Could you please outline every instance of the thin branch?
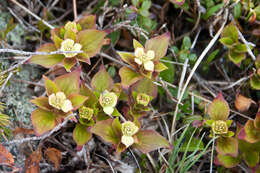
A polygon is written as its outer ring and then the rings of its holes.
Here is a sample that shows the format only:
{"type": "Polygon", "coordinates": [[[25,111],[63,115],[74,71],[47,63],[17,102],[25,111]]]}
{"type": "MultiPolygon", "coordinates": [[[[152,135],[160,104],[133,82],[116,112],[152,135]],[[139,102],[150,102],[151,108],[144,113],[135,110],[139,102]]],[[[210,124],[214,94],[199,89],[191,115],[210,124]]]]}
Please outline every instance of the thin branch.
{"type": "Polygon", "coordinates": [[[43,22],[43,24],[44,24],[51,29],[52,29],[56,28],[54,27],[44,20],[39,17],[33,13],[28,9],[21,4],[15,0],[10,0],[17,5],[25,11],[36,19],[43,22]]]}
{"type": "MultiPolygon", "coordinates": [[[[194,66],[191,71],[190,75],[189,75],[183,88],[179,98],[178,102],[182,102],[181,101],[184,95],[186,89],[193,75],[203,59],[208,52],[215,43],[219,37],[227,21],[228,9],[226,9],[225,12],[224,17],[224,21],[221,27],[213,38],[208,45],[204,50],[196,62],[194,66]]],[[[175,128],[175,127],[173,124],[171,132],[173,133],[175,128]]]]}
{"type": "Polygon", "coordinates": [[[82,53],[85,51],[60,51],[60,50],[49,52],[32,52],[17,50],[11,49],[7,49],[3,48],[5,49],[0,49],[0,53],[11,53],[23,55],[50,55],[59,54],[74,53],[82,53]]]}
{"type": "Polygon", "coordinates": [[[70,119],[71,118],[76,115],[72,113],[73,114],[68,115],[64,120],[63,122],[59,124],[53,129],[48,133],[42,136],[38,136],[40,137],[36,136],[27,138],[24,138],[20,140],[15,140],[9,141],[2,143],[3,145],[18,144],[30,141],[41,140],[42,140],[50,136],[54,133],[56,132],[66,125],[70,119]]]}
{"type": "Polygon", "coordinates": [[[77,5],[76,0],[73,0],[73,9],[74,19],[76,22],[78,17],[77,16],[77,5]]]}
{"type": "Polygon", "coordinates": [[[5,81],[0,90],[0,97],[2,95],[2,91],[3,91],[6,85],[12,76],[13,74],[13,72],[11,72],[11,74],[10,72],[8,76],[5,80],[5,81]]]}
{"type": "Polygon", "coordinates": [[[249,44],[254,47],[255,47],[255,45],[251,43],[250,43],[245,39],[243,35],[240,31],[236,24],[235,20],[232,14],[230,14],[233,22],[234,22],[236,28],[238,32],[239,36],[242,41],[246,46],[248,54],[249,54],[254,62],[256,60],[256,58],[251,49],[250,48],[249,44]]]}

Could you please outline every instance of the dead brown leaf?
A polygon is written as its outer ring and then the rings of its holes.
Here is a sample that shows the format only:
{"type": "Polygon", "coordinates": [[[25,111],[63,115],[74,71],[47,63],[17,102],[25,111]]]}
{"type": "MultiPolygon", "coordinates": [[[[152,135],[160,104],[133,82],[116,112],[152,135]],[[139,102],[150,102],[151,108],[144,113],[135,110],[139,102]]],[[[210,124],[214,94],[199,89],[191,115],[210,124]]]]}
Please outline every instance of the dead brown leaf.
{"type": "Polygon", "coordinates": [[[62,156],[61,151],[57,150],[59,149],[53,148],[48,148],[45,152],[45,157],[46,157],[48,161],[52,162],[54,165],[56,170],[58,171],[60,166],[60,163],[62,159],[62,156]]]}

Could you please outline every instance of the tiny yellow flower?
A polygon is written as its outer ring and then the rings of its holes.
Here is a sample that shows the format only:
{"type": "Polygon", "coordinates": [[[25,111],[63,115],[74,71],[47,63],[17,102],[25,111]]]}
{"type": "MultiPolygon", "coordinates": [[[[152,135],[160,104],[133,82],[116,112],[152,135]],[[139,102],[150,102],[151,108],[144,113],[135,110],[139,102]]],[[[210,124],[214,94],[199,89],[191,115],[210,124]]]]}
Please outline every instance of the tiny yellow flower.
{"type": "Polygon", "coordinates": [[[121,138],[121,142],[128,148],[130,146],[134,143],[134,138],[131,136],[122,136],[121,138]]]}
{"type": "MultiPolygon", "coordinates": [[[[82,47],[82,45],[78,43],[75,43],[74,45],[74,41],[71,39],[67,39],[63,41],[62,41],[60,50],[63,51],[80,51],[82,47]]],[[[64,56],[70,58],[68,57],[73,57],[77,55],[77,53],[65,53],[64,56]]]]}
{"type": "Polygon", "coordinates": [[[106,89],[101,95],[99,100],[102,107],[103,107],[103,111],[107,114],[110,115],[112,114],[117,103],[117,95],[113,92],[108,92],[106,89]]]}
{"type": "Polygon", "coordinates": [[[123,134],[121,138],[121,142],[127,147],[131,146],[134,142],[134,140],[133,135],[137,133],[139,129],[134,123],[130,121],[128,121],[124,122],[121,126],[121,128],[122,134],[123,134]]]}
{"type": "Polygon", "coordinates": [[[77,32],[77,26],[76,22],[72,22],[70,21],[68,22],[67,22],[65,26],[64,25],[65,30],[71,30],[75,32],[77,32]]]}
{"type": "Polygon", "coordinates": [[[57,92],[56,94],[52,94],[48,97],[48,101],[50,105],[59,110],[61,110],[66,113],[72,110],[73,108],[71,101],[67,99],[66,98],[65,94],[62,92],[57,92]]]}
{"type": "Polygon", "coordinates": [[[124,136],[132,136],[137,133],[139,129],[134,123],[130,121],[127,121],[123,123],[122,122],[121,129],[124,136]]]}
{"type": "Polygon", "coordinates": [[[92,116],[93,118],[94,110],[93,109],[88,107],[83,106],[79,109],[79,113],[80,117],[88,120],[91,120],[92,116]]]}
{"type": "Polygon", "coordinates": [[[138,47],[135,51],[135,57],[134,61],[139,65],[144,65],[144,69],[148,71],[154,71],[154,65],[153,61],[150,61],[154,59],[155,55],[154,51],[152,50],[148,50],[146,54],[143,48],[138,47]]]}
{"type": "Polygon", "coordinates": [[[216,120],[218,121],[214,121],[212,125],[212,129],[215,134],[224,134],[228,133],[228,127],[226,122],[221,120],[216,120]]]}
{"type": "Polygon", "coordinates": [[[137,104],[144,105],[142,106],[147,106],[149,104],[150,100],[150,96],[146,95],[148,94],[142,93],[138,93],[137,97],[136,98],[137,104]]]}

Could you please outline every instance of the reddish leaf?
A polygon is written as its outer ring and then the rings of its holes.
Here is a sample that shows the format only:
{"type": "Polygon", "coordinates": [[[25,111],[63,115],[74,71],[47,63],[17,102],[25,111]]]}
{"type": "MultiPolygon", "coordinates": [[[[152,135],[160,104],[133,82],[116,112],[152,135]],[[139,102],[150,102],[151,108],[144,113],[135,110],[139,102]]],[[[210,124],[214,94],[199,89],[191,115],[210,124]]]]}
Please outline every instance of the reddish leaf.
{"type": "MultiPolygon", "coordinates": [[[[58,64],[63,60],[64,56],[65,55],[59,54],[55,54],[51,55],[33,55],[30,59],[30,63],[38,64],[43,66],[47,68],[53,67],[54,66],[58,64]]],[[[39,52],[50,52],[55,51],[57,50],[54,44],[50,43],[48,43],[43,45],[38,49],[35,51],[39,52]]]]}
{"type": "Polygon", "coordinates": [[[75,65],[77,61],[76,62],[76,58],[64,58],[63,61],[63,65],[67,72],[70,72],[70,69],[75,65]]]}
{"type": "Polygon", "coordinates": [[[252,100],[240,94],[238,94],[235,101],[235,105],[236,109],[237,109],[241,112],[247,111],[249,108],[252,102],[252,100]]]}
{"type": "Polygon", "coordinates": [[[217,139],[216,149],[219,154],[226,155],[230,155],[234,157],[236,157],[238,154],[238,143],[237,139],[230,137],[221,137],[217,139]]]}
{"type": "Polygon", "coordinates": [[[109,120],[100,121],[95,124],[91,129],[91,132],[99,136],[105,141],[111,143],[115,145],[118,145],[120,143],[121,139],[121,138],[117,136],[112,126],[113,120],[111,119],[107,119],[109,120]]]}
{"type": "Polygon", "coordinates": [[[50,111],[53,109],[51,105],[50,107],[48,100],[48,97],[39,97],[37,98],[36,98],[32,100],[31,99],[31,103],[35,104],[36,105],[40,108],[45,110],[50,111]]]}
{"type": "Polygon", "coordinates": [[[68,98],[72,103],[74,109],[72,110],[76,110],[81,106],[82,106],[87,99],[88,97],[82,95],[76,94],[71,94],[68,98]]]}
{"type": "Polygon", "coordinates": [[[55,118],[56,120],[56,115],[54,113],[41,109],[36,109],[36,110],[32,112],[31,116],[31,120],[34,127],[34,129],[37,135],[42,135],[55,127],[56,123],[55,118]]]}
{"type": "Polygon", "coordinates": [[[44,154],[48,161],[53,163],[55,167],[56,171],[58,171],[60,167],[60,164],[62,159],[62,155],[61,151],[57,150],[59,149],[53,148],[48,148],[45,152],[44,154]]]}
{"type": "Polygon", "coordinates": [[[143,78],[142,76],[134,71],[127,67],[123,67],[119,70],[119,74],[121,78],[121,83],[124,88],[128,88],[130,86],[135,83],[142,78],[143,78]]]}
{"type": "Polygon", "coordinates": [[[72,72],[66,74],[58,77],[54,80],[55,84],[60,88],[62,92],[64,92],[66,96],[68,96],[73,93],[79,93],[80,88],[80,74],[81,70],[79,69],[77,69],[72,72]]]}
{"type": "Polygon", "coordinates": [[[248,120],[244,128],[244,129],[243,128],[240,132],[239,136],[241,137],[242,133],[243,135],[243,130],[244,130],[244,138],[247,142],[254,143],[259,141],[260,139],[260,133],[259,129],[255,128],[254,123],[254,121],[250,120],[248,120]]]}
{"type": "Polygon", "coordinates": [[[73,131],[73,138],[75,142],[76,142],[78,146],[83,146],[85,144],[91,139],[92,135],[88,130],[88,127],[80,124],[77,124],[73,131]]]}
{"type": "Polygon", "coordinates": [[[37,151],[32,152],[30,156],[26,159],[25,164],[26,173],[39,173],[39,163],[42,157],[41,152],[40,150],[35,150],[37,151]]]}
{"type": "Polygon", "coordinates": [[[132,91],[136,91],[138,93],[144,93],[155,98],[157,97],[157,87],[158,89],[157,85],[154,84],[151,79],[145,78],[142,79],[137,82],[131,87],[132,89],[132,91]]]}
{"type": "Polygon", "coordinates": [[[89,30],[84,30],[79,32],[78,35],[78,40],[79,42],[82,46],[82,50],[90,57],[92,57],[96,55],[100,50],[103,44],[104,39],[107,33],[106,32],[93,29],[87,29],[89,30]]]}
{"type": "Polygon", "coordinates": [[[240,161],[239,157],[233,157],[228,155],[224,155],[218,154],[216,158],[215,163],[219,165],[222,165],[227,168],[231,168],[236,166],[240,161]]]}
{"type": "Polygon", "coordinates": [[[93,91],[83,84],[82,83],[80,90],[80,94],[85,96],[89,98],[85,101],[84,105],[88,107],[93,107],[98,101],[98,100],[94,94],[93,91]]]}
{"type": "Polygon", "coordinates": [[[255,118],[254,123],[255,128],[260,129],[260,112],[258,112],[255,118]]]}
{"type": "Polygon", "coordinates": [[[56,93],[60,91],[59,87],[51,80],[49,79],[45,76],[43,76],[45,84],[45,90],[46,88],[47,95],[51,95],[52,93],[56,93]]]}
{"type": "Polygon", "coordinates": [[[150,130],[138,130],[140,131],[136,134],[137,140],[137,142],[133,144],[133,147],[136,148],[144,153],[147,153],[151,151],[155,150],[159,148],[170,148],[170,143],[162,136],[158,133],[154,131],[150,130]]]}
{"type": "Polygon", "coordinates": [[[101,93],[106,90],[110,90],[109,91],[113,88],[114,84],[113,80],[109,74],[104,67],[105,66],[101,66],[100,70],[95,74],[91,81],[91,87],[96,91],[100,93],[101,93]]]}
{"type": "Polygon", "coordinates": [[[84,31],[85,28],[86,29],[95,29],[96,27],[96,16],[94,15],[86,15],[82,17],[77,23],[79,23],[84,31]]]}
{"type": "Polygon", "coordinates": [[[209,117],[210,115],[211,120],[223,120],[223,121],[227,120],[230,111],[228,103],[226,102],[221,93],[218,94],[218,95],[209,106],[208,111],[209,117]]]}
{"type": "Polygon", "coordinates": [[[155,53],[155,60],[158,60],[166,55],[169,43],[170,37],[170,33],[168,32],[164,34],[150,39],[146,41],[145,47],[146,51],[151,50],[153,50],[155,53]]]}
{"type": "Polygon", "coordinates": [[[14,163],[14,159],[12,154],[1,144],[0,145],[0,164],[2,164],[13,165],[14,163]]]}

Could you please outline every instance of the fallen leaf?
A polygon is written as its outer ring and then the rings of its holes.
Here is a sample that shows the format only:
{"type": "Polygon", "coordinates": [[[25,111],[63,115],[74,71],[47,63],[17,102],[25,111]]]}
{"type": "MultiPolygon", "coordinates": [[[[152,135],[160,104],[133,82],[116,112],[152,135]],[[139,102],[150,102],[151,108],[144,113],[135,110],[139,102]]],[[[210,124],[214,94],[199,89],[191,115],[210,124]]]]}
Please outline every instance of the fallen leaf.
{"type": "Polygon", "coordinates": [[[26,159],[25,164],[26,173],[39,173],[39,163],[42,157],[41,152],[41,150],[39,149],[31,153],[31,155],[26,159]]]}
{"type": "Polygon", "coordinates": [[[235,104],[236,109],[241,112],[247,111],[249,108],[251,104],[252,103],[253,103],[255,102],[251,100],[251,99],[244,96],[240,94],[239,93],[236,97],[235,104]]]}
{"type": "Polygon", "coordinates": [[[58,171],[60,167],[61,159],[62,161],[62,156],[61,151],[57,150],[59,149],[53,148],[48,148],[45,152],[45,154],[44,154],[48,161],[52,162],[54,164],[56,171],[58,171]]]}
{"type": "Polygon", "coordinates": [[[1,144],[0,145],[0,164],[4,164],[11,165],[14,163],[14,159],[12,154],[1,144]]]}

